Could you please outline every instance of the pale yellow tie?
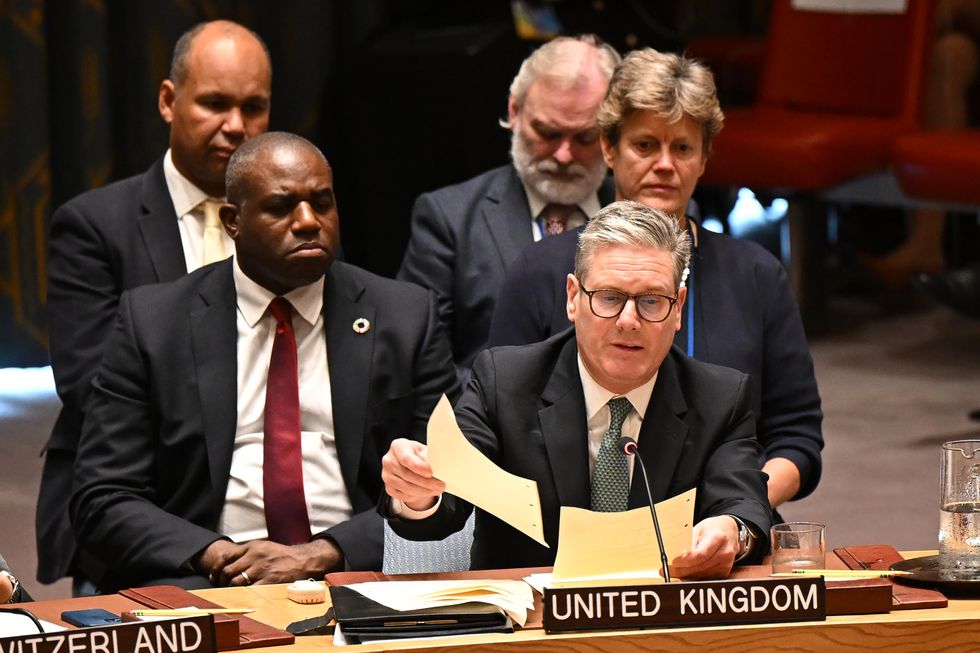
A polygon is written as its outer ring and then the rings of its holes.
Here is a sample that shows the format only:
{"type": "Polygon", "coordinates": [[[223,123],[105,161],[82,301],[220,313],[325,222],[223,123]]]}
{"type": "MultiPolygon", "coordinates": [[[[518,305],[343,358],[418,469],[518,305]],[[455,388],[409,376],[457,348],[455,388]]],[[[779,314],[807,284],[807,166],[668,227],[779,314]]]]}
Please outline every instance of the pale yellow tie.
{"type": "Polygon", "coordinates": [[[204,221],[203,254],[202,266],[227,258],[223,238],[223,228],[219,216],[219,209],[221,202],[211,199],[207,199],[199,205],[203,207],[204,221]]]}

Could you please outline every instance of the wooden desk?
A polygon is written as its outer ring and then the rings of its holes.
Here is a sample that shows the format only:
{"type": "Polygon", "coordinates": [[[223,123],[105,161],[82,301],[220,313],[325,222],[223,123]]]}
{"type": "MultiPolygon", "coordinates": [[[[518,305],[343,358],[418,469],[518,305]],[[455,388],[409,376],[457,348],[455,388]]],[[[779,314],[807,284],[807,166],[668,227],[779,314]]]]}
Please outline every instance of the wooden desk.
{"type": "MultiPolygon", "coordinates": [[[[696,647],[708,647],[729,653],[766,651],[786,647],[805,652],[876,650],[898,653],[920,653],[924,651],[980,651],[980,600],[950,600],[948,608],[898,611],[885,614],[828,617],[827,621],[703,628],[678,628],[657,630],[594,632],[577,634],[547,635],[540,629],[509,634],[398,643],[362,645],[350,651],[401,650],[474,653],[542,651],[558,653],[602,651],[620,652],[657,651],[690,653],[696,647]]],[[[298,605],[286,599],[284,585],[226,588],[196,591],[199,595],[226,607],[255,609],[252,618],[282,628],[294,621],[324,614],[326,605],[298,605]]],[[[299,637],[293,647],[278,647],[249,650],[288,653],[320,651],[331,646],[330,637],[299,637]]],[[[917,557],[931,552],[907,552],[905,557],[917,557]]]]}

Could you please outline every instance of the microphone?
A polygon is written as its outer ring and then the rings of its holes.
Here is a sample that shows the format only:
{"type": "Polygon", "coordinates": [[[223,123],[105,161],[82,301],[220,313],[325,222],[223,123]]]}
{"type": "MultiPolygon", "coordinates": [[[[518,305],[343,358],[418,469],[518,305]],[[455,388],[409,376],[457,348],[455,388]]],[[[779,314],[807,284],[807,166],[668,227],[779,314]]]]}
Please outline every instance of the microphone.
{"type": "Polygon", "coordinates": [[[663,570],[664,579],[667,584],[671,582],[668,566],[668,562],[666,552],[663,543],[657,515],[649,484],[648,476],[642,459],[638,454],[638,448],[637,443],[632,437],[624,436],[619,439],[617,444],[619,449],[627,456],[633,456],[638,463],[642,472],[644,479],[644,484],[648,498],[648,502],[652,517],[663,570]]]}

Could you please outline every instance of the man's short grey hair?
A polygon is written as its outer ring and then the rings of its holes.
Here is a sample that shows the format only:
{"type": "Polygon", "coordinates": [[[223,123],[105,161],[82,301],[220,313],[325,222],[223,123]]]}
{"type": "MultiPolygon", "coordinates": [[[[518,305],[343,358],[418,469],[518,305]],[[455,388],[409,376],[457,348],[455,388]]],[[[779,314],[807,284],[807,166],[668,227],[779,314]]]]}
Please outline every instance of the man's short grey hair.
{"type": "MultiPolygon", "coordinates": [[[[592,46],[595,51],[594,66],[607,82],[612,76],[621,59],[617,51],[594,34],[584,34],[576,36],[564,36],[558,37],[536,49],[531,55],[524,60],[510,87],[510,97],[514,99],[518,109],[522,108],[530,86],[542,75],[572,84],[585,75],[578,64],[582,61],[581,48],[577,47],[581,43],[592,46]]],[[[511,128],[510,120],[501,120],[501,126],[511,128]]]]}
{"type": "Polygon", "coordinates": [[[173,53],[168,78],[175,86],[180,86],[186,77],[187,71],[187,60],[195,38],[209,25],[216,24],[223,28],[226,34],[230,36],[244,33],[252,36],[261,46],[265,54],[269,67],[271,81],[271,56],[267,45],[257,33],[237,23],[225,20],[198,23],[182,34],[176,42],[173,53]]]}
{"type": "Polygon", "coordinates": [[[651,48],[630,52],[615,72],[610,82],[606,98],[600,106],[597,119],[601,133],[610,144],[617,146],[623,121],[637,111],[650,111],[671,125],[687,115],[701,126],[703,135],[703,153],[710,153],[713,139],[723,127],[724,115],[720,106],[712,73],[704,64],[687,56],[660,52],[651,48]]]}
{"type": "Polygon", "coordinates": [[[225,174],[227,201],[241,209],[242,202],[249,193],[252,173],[258,169],[256,161],[261,153],[276,149],[305,149],[315,152],[322,161],[330,168],[329,163],[321,150],[308,140],[298,135],[287,132],[268,132],[246,139],[230,158],[225,174]]]}
{"type": "Polygon", "coordinates": [[[598,212],[588,223],[579,237],[575,261],[575,276],[584,281],[595,253],[607,247],[623,246],[651,247],[664,251],[673,259],[675,291],[679,288],[684,269],[688,267],[691,253],[690,237],[687,231],[681,228],[672,214],[629,200],[623,200],[609,204],[598,212]]]}

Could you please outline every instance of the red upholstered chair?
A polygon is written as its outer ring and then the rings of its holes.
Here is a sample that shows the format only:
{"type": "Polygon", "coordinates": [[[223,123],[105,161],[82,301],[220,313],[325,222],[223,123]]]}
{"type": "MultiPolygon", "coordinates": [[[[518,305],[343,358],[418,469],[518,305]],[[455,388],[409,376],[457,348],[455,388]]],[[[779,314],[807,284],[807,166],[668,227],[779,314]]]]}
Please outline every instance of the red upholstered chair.
{"type": "Polygon", "coordinates": [[[980,130],[947,130],[915,133],[904,136],[895,142],[892,152],[892,163],[895,175],[903,191],[910,196],[948,204],[953,203],[980,206],[980,134],[980,130]]]}
{"type": "MultiPolygon", "coordinates": [[[[727,109],[725,126],[713,143],[714,153],[701,180],[702,185],[747,186],[752,188],[814,193],[886,168],[894,139],[919,127],[920,96],[930,43],[933,2],[926,0],[908,0],[904,14],[836,13],[796,9],[790,0],[774,0],[758,99],[754,107],[727,109]]],[[[791,202],[790,225],[792,255],[791,277],[806,320],[810,322],[823,303],[821,283],[826,231],[821,211],[812,200],[791,202]],[[809,213],[810,220],[802,220],[800,212],[809,213]]]]}
{"type": "Polygon", "coordinates": [[[817,191],[886,167],[894,138],[919,128],[920,96],[930,40],[933,3],[927,0],[909,0],[904,14],[863,14],[804,11],[794,8],[790,0],[776,0],[773,6],[758,101],[754,107],[727,110],[725,127],[714,142],[714,152],[701,183],[817,191]]]}

